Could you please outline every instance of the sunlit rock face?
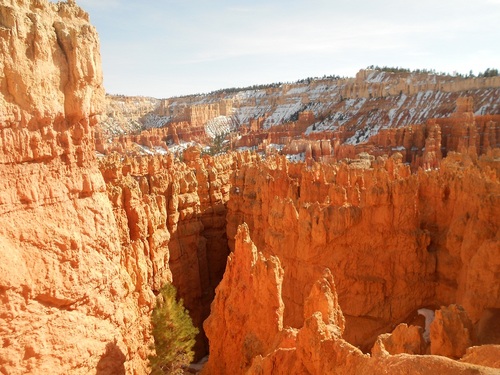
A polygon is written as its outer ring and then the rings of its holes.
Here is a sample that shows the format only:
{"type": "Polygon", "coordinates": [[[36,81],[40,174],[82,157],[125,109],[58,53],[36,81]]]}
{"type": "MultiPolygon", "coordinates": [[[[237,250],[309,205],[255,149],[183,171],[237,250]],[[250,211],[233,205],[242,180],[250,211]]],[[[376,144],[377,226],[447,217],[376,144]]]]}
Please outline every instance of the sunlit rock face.
{"type": "Polygon", "coordinates": [[[138,301],[133,281],[121,263],[122,255],[117,227],[104,182],[95,160],[93,128],[104,105],[104,98],[98,36],[89,22],[87,14],[72,2],[55,4],[41,0],[37,1],[3,1],[0,7],[0,63],[2,74],[0,84],[0,226],[0,372],[9,374],[78,373],[145,373],[149,339],[147,315],[151,308],[153,297],[151,291],[143,304],[138,301]]]}
{"type": "Polygon", "coordinates": [[[455,337],[465,337],[464,322],[470,323],[462,308],[455,305],[440,310],[444,319],[439,318],[432,324],[443,328],[432,328],[432,339],[439,343],[433,350],[442,350],[441,355],[425,355],[426,346],[420,327],[401,324],[391,333],[379,336],[371,356],[363,352],[343,338],[344,318],[338,299],[336,283],[330,270],[326,269],[311,288],[304,305],[304,320],[301,328],[284,327],[283,316],[287,308],[280,295],[286,272],[276,256],[267,257],[257,249],[251,238],[248,226],[244,224],[239,227],[235,240],[235,250],[229,257],[225,275],[218,287],[209,318],[205,321],[205,329],[211,345],[209,360],[203,370],[203,374],[247,373],[252,374],[385,374],[389,371],[393,374],[424,374],[434,371],[445,374],[463,373],[492,374],[497,373],[499,346],[489,345],[481,347],[471,347],[460,362],[444,357],[447,345],[441,345],[443,337],[445,342],[452,342],[455,337]]]}
{"type": "MultiPolygon", "coordinates": [[[[253,242],[265,257],[277,257],[284,272],[281,288],[284,306],[282,326],[300,330],[312,323],[309,292],[326,267],[331,270],[345,321],[342,339],[366,351],[377,341],[373,360],[359,360],[360,366],[395,362],[402,373],[417,364],[451,373],[463,365],[436,358],[414,357],[414,363],[389,358],[398,353],[421,354],[429,353],[459,358],[476,343],[473,332],[483,319],[492,331],[495,325],[490,320],[482,317],[486,311],[491,316],[499,304],[495,271],[498,267],[498,206],[496,198],[500,189],[496,170],[490,162],[499,156],[497,149],[479,158],[471,152],[463,154],[449,152],[437,168],[411,173],[410,167],[402,163],[402,155],[395,154],[391,157],[364,157],[348,163],[307,165],[290,163],[283,157],[269,158],[265,161],[243,164],[233,176],[233,194],[228,202],[227,227],[230,246],[237,256],[239,243],[236,229],[243,223],[248,227],[253,242]],[[420,309],[434,310],[451,304],[458,304],[464,307],[443,308],[435,314],[441,318],[430,325],[430,347],[423,337],[425,322],[418,328],[411,324],[420,309]],[[389,336],[376,337],[381,333],[391,332],[399,323],[403,323],[389,336]]],[[[256,356],[256,373],[266,373],[284,363],[286,371],[306,371],[287,367],[299,353],[300,331],[297,337],[297,353],[280,349],[262,362],[263,353],[256,356]]],[[[319,358],[339,355],[333,343],[330,349],[321,348],[308,373],[324,373],[331,364],[319,358]]],[[[339,366],[347,373],[357,373],[356,367],[350,367],[355,360],[345,359],[346,363],[339,366]]],[[[221,327],[209,340],[212,346],[223,335],[221,327]]],[[[223,313],[212,304],[213,319],[223,313]]],[[[351,347],[345,356],[362,356],[351,347]]],[[[225,320],[234,309],[225,309],[225,320]]],[[[234,353],[227,356],[234,362],[238,356],[234,353]]],[[[323,343],[325,333],[315,338],[323,343]]],[[[325,332],[326,328],[316,328],[312,331],[325,332]]],[[[324,315],[322,307],[314,307],[324,315]]],[[[492,363],[490,358],[483,363],[492,363]]]]}

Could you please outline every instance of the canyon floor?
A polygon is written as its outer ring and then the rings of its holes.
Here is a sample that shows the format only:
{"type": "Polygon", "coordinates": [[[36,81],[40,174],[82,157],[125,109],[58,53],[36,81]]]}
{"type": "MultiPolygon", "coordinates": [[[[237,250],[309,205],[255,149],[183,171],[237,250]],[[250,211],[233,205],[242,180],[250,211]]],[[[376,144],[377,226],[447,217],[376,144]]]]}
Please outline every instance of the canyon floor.
{"type": "Polygon", "coordinates": [[[500,77],[464,77],[417,72],[363,69],[353,78],[327,77],[166,99],[105,95],[98,36],[86,13],[73,2],[52,3],[45,0],[2,0],[0,7],[0,43],[2,75],[0,89],[0,374],[148,374],[153,341],[150,318],[158,292],[165,283],[173,283],[200,332],[195,345],[196,361],[208,356],[202,374],[500,374],[500,77]]]}

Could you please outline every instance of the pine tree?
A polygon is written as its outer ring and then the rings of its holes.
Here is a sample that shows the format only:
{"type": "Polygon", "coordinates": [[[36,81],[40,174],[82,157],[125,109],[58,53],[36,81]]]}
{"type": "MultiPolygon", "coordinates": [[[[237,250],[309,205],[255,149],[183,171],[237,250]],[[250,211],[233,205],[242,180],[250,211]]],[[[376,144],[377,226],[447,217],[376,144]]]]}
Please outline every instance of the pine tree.
{"type": "Polygon", "coordinates": [[[194,327],[187,310],[184,308],[182,299],[176,301],[176,288],[171,284],[165,284],[162,288],[157,298],[157,304],[152,313],[152,332],[154,339],[154,348],[157,354],[149,357],[150,365],[152,370],[151,373],[156,375],[182,373],[182,367],[188,365],[193,359],[194,355],[192,348],[195,342],[195,336],[199,333],[198,329],[194,327]]]}

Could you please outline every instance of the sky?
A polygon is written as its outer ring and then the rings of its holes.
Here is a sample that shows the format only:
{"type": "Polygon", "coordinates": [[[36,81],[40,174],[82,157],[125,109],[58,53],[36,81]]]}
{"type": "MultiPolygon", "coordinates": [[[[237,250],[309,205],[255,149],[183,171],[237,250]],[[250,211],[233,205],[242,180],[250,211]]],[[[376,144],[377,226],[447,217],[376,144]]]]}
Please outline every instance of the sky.
{"type": "Polygon", "coordinates": [[[371,65],[398,67],[413,69],[434,69],[439,72],[477,73],[489,68],[500,68],[500,0],[421,0],[408,2],[403,0],[183,0],[77,0],[77,4],[87,11],[100,36],[105,88],[110,94],[139,95],[160,98],[209,92],[218,89],[279,82],[290,82],[309,77],[320,77],[324,75],[355,76],[356,72],[371,65]]]}

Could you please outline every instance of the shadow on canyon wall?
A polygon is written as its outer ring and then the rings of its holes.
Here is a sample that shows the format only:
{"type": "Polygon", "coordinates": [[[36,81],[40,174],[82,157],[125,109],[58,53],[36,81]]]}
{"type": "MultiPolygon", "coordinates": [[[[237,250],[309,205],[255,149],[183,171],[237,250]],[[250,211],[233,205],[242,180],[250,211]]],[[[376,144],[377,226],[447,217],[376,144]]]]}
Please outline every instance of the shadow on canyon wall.
{"type": "Polygon", "coordinates": [[[96,375],[107,375],[111,374],[120,375],[126,375],[124,364],[126,357],[120,348],[114,342],[110,342],[106,345],[106,349],[104,353],[101,357],[97,365],[96,371],[96,375]]]}

